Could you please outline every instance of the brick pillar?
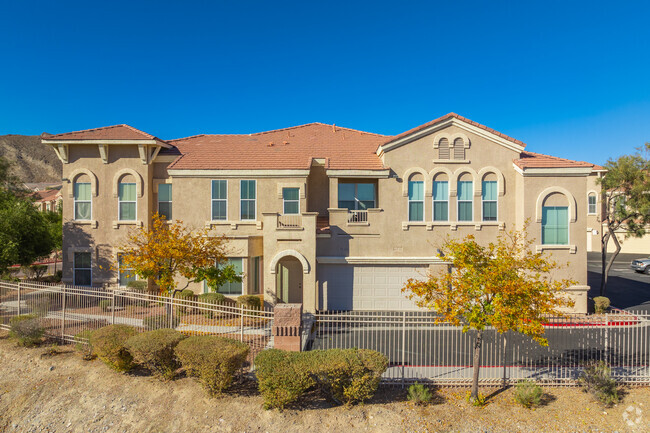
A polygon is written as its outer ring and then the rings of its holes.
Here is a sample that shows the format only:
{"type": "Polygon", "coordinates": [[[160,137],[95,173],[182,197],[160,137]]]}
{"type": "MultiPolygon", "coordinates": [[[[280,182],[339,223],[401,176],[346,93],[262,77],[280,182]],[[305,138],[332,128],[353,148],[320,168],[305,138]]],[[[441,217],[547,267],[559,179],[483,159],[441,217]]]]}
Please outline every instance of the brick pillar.
{"type": "Polygon", "coordinates": [[[276,304],[274,308],[274,318],[272,330],[274,341],[274,348],[289,351],[301,351],[302,319],[302,304],[276,304]]]}

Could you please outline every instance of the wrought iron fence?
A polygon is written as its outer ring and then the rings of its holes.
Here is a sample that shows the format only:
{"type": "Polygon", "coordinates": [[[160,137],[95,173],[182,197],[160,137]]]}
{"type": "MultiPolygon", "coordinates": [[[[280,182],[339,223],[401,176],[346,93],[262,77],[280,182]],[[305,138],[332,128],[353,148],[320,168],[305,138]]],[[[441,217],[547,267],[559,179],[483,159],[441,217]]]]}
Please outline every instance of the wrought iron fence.
{"type": "MultiPolygon", "coordinates": [[[[650,314],[623,311],[596,316],[574,316],[562,318],[549,318],[544,327],[549,346],[541,346],[530,338],[515,332],[500,334],[491,327],[484,331],[481,353],[480,383],[487,384],[512,383],[522,379],[529,379],[553,385],[574,385],[588,362],[603,360],[610,364],[613,376],[620,382],[630,384],[650,384],[650,314]]],[[[328,312],[315,313],[308,349],[365,348],[380,351],[389,358],[390,364],[383,377],[385,382],[402,383],[416,381],[450,385],[468,384],[472,377],[472,359],[475,336],[475,331],[462,332],[462,328],[438,321],[435,313],[418,311],[404,312],[328,312]]]]}
{"type": "Polygon", "coordinates": [[[30,314],[36,316],[45,330],[46,335],[70,342],[84,338],[84,331],[91,331],[112,324],[124,324],[133,326],[142,331],[163,328],[174,328],[187,335],[218,335],[235,339],[247,343],[251,349],[249,357],[252,362],[255,355],[265,348],[272,347],[272,334],[273,310],[267,307],[259,309],[249,308],[234,303],[224,304],[214,304],[195,300],[181,299],[123,290],[118,290],[29,282],[13,283],[0,281],[0,328],[9,329],[11,317],[23,314],[30,314]]]}

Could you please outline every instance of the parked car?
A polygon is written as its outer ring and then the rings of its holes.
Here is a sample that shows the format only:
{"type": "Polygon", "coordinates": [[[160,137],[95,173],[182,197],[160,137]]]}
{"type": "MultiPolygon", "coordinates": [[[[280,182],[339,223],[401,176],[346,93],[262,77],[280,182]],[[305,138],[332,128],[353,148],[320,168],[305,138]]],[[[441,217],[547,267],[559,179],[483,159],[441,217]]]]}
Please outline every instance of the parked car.
{"type": "Polygon", "coordinates": [[[643,273],[650,274],[650,257],[645,258],[637,259],[636,259],[631,262],[631,269],[635,270],[637,272],[643,273]]]}

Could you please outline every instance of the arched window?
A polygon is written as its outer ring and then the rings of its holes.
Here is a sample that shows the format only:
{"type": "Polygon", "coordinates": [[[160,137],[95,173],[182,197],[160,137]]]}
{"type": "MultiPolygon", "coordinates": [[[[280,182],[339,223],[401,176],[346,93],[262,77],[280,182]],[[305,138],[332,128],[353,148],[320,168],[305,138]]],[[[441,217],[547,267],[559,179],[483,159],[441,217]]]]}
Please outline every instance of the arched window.
{"type": "Polygon", "coordinates": [[[595,192],[590,192],[588,195],[588,214],[593,215],[597,214],[597,196],[595,192]]]}
{"type": "Polygon", "coordinates": [[[464,160],[465,158],[465,150],[464,143],[463,139],[459,137],[454,140],[454,160],[464,160]]]}
{"type": "Polygon", "coordinates": [[[547,245],[568,245],[569,241],[569,203],[567,198],[564,194],[555,192],[549,195],[544,199],[542,210],[542,244],[547,245]]]}
{"type": "Polygon", "coordinates": [[[132,175],[126,174],[120,180],[118,186],[118,219],[121,221],[132,221],[136,220],[137,215],[136,182],[132,175]]]}
{"type": "Polygon", "coordinates": [[[434,177],[432,194],[433,198],[433,221],[449,221],[449,183],[447,174],[441,173],[434,177]]]}
{"type": "Polygon", "coordinates": [[[92,205],[91,184],[91,180],[87,174],[81,174],[74,179],[73,189],[74,205],[74,219],[76,220],[87,221],[92,219],[92,205]]]}
{"type": "Polygon", "coordinates": [[[473,176],[469,173],[464,173],[458,177],[457,187],[458,205],[458,221],[473,221],[473,176]]]}
{"type": "Polygon", "coordinates": [[[439,159],[450,159],[450,151],[449,140],[446,138],[441,138],[439,142],[439,159]]]}
{"type": "Polygon", "coordinates": [[[482,180],[482,221],[497,221],[498,217],[497,192],[497,178],[495,173],[487,173],[482,180]]]}
{"type": "Polygon", "coordinates": [[[408,221],[424,221],[424,177],[418,173],[411,176],[408,181],[408,221]]]}

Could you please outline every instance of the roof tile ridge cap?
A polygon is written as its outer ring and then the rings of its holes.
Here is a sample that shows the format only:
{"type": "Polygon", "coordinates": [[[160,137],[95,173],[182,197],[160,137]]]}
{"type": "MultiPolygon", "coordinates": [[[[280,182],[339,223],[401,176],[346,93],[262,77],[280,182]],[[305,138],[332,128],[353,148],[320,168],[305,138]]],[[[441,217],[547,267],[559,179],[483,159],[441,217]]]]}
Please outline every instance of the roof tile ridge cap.
{"type": "Polygon", "coordinates": [[[249,135],[251,136],[260,135],[278,132],[300,128],[313,125],[327,125],[319,122],[312,122],[310,123],[309,123],[288,127],[277,129],[258,132],[247,134],[240,134],[243,135],[249,135]]]}
{"type": "Polygon", "coordinates": [[[522,153],[526,153],[530,154],[534,156],[540,156],[550,158],[556,160],[578,163],[588,164],[592,166],[595,166],[596,164],[590,162],[578,160],[574,160],[555,156],[541,153],[537,152],[527,151],[522,151],[522,153]]]}
{"type": "Polygon", "coordinates": [[[124,124],[116,124],[114,125],[104,126],[95,128],[91,128],[87,129],[72,131],[61,133],[56,134],[52,134],[51,137],[59,136],[64,135],[68,135],[77,133],[95,131],[114,128],[122,126],[128,126],[124,124]]]}
{"type": "Polygon", "coordinates": [[[172,169],[185,155],[188,155],[185,153],[183,153],[177,157],[168,167],[168,169],[172,169]]]}
{"type": "MultiPolygon", "coordinates": [[[[365,134],[374,135],[383,138],[394,137],[390,135],[381,134],[372,132],[364,131],[352,128],[340,126],[336,126],[337,129],[344,129],[349,131],[356,132],[361,134],[365,134]]],[[[323,124],[322,125],[328,126],[332,126],[334,125],[323,124]]]]}
{"type": "Polygon", "coordinates": [[[202,136],[206,136],[208,134],[197,134],[195,135],[184,137],[174,139],[166,140],[169,142],[184,140],[193,138],[197,138],[202,136]]]}
{"type": "Polygon", "coordinates": [[[143,134],[151,139],[157,139],[161,141],[165,141],[158,138],[153,135],[146,132],[138,129],[127,124],[126,124],[115,125],[117,126],[122,126],[127,128],[135,132],[143,134]]]}

